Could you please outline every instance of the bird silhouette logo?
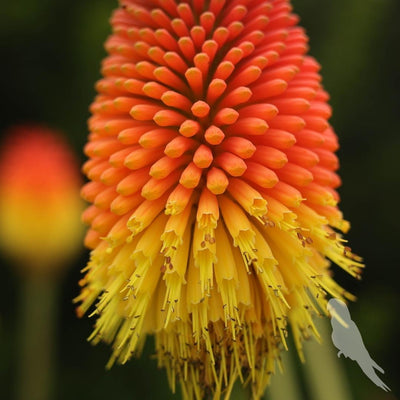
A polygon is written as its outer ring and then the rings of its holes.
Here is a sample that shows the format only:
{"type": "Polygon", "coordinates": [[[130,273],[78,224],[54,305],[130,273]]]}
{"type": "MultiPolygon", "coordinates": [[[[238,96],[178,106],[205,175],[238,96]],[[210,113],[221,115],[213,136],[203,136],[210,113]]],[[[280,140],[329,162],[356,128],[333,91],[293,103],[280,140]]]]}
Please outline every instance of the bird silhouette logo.
{"type": "Polygon", "coordinates": [[[327,308],[331,316],[332,333],[331,337],[334,345],[339,351],[337,354],[339,358],[342,354],[357,362],[359,366],[366,376],[374,383],[385,391],[390,391],[390,389],[379,377],[376,373],[375,369],[384,375],[384,370],[372,359],[363,342],[362,337],[356,324],[352,319],[349,311],[345,303],[338,299],[334,298],[329,300],[327,308]]]}

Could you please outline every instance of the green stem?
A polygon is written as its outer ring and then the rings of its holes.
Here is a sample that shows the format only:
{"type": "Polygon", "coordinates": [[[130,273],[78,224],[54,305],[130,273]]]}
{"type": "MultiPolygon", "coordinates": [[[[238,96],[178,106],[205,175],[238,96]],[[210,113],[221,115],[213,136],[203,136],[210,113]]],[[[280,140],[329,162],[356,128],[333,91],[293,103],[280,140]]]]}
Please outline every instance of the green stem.
{"type": "Polygon", "coordinates": [[[27,276],[23,281],[21,289],[19,335],[19,377],[17,391],[17,400],[50,400],[52,397],[52,387],[54,370],[52,361],[53,357],[56,310],[57,294],[57,280],[44,276],[27,276]]]}
{"type": "Polygon", "coordinates": [[[281,355],[283,368],[284,370],[282,374],[278,369],[274,374],[271,379],[271,383],[267,389],[265,398],[269,400],[303,400],[301,388],[299,383],[297,374],[294,366],[291,352],[282,351],[281,355]]]}
{"type": "MultiPolygon", "coordinates": [[[[232,393],[230,399],[233,400],[248,400],[252,399],[250,387],[248,385],[245,389],[240,382],[236,382],[233,388],[232,393]]],[[[224,396],[220,397],[223,398],[223,397],[224,396]]]]}
{"type": "Polygon", "coordinates": [[[329,322],[325,319],[315,319],[315,324],[321,336],[322,341],[321,345],[314,340],[304,343],[304,348],[306,361],[304,365],[304,371],[310,394],[310,399],[317,400],[323,399],[326,400],[353,400],[350,392],[348,383],[343,366],[337,356],[337,352],[332,343],[330,336],[329,322]]]}

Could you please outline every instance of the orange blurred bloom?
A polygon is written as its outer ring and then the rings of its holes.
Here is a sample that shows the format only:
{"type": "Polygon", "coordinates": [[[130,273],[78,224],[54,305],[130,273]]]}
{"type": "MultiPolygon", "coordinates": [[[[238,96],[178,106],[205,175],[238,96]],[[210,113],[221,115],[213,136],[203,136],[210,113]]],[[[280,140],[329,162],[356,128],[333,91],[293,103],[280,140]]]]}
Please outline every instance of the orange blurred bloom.
{"type": "Polygon", "coordinates": [[[3,147],[0,168],[0,244],[4,252],[19,262],[22,269],[36,273],[58,271],[58,265],[61,265],[79,249],[79,240],[82,230],[79,216],[83,205],[79,197],[79,189],[81,182],[77,161],[61,135],[45,127],[24,125],[14,127],[8,130],[6,140],[3,147]]]}
{"type": "Polygon", "coordinates": [[[109,366],[116,360],[123,363],[142,349],[147,334],[155,334],[159,364],[166,367],[172,389],[179,380],[184,399],[199,399],[211,391],[217,400],[224,391],[227,399],[237,377],[251,385],[254,398],[260,398],[268,382],[281,348],[286,347],[287,328],[290,323],[300,355],[302,339],[317,333],[311,316],[326,309],[326,295],[351,297],[331,279],[329,259],[357,278],[362,266],[333,228],[344,231],[349,227],[337,207],[339,184],[336,136],[328,122],[331,113],[327,93],[322,89],[318,63],[307,55],[307,38],[287,0],[193,0],[189,2],[122,0],[112,19],[113,32],[106,44],[108,55],[102,66],[103,77],[96,85],[98,95],[91,107],[89,143],[84,148],[88,158],[83,170],[91,181],[83,189],[82,196],[92,204],[84,213],[84,221],[90,225],[85,242],[92,251],[79,301],[78,313],[82,316],[98,298],[95,313],[98,317],[91,339],[96,343],[102,340],[112,344],[113,354],[109,366]]]}

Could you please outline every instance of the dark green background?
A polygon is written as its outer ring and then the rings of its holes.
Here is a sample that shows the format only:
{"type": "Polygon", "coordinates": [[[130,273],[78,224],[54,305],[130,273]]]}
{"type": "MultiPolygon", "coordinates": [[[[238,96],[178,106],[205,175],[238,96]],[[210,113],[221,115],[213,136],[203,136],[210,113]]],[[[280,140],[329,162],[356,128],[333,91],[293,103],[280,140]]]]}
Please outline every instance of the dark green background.
{"type": "MultiPolygon", "coordinates": [[[[355,252],[363,256],[367,265],[363,281],[358,284],[337,270],[337,279],[360,298],[350,309],[354,319],[358,324],[371,355],[386,371],[385,382],[399,395],[400,326],[398,318],[400,265],[399,248],[399,184],[400,136],[399,132],[400,52],[400,0],[295,0],[293,5],[310,37],[311,52],[323,66],[324,85],[330,93],[334,114],[331,120],[340,139],[341,175],[344,183],[340,191],[342,198],[341,208],[353,227],[347,236],[355,252]]],[[[83,161],[81,149],[86,140],[88,107],[95,94],[93,87],[99,76],[99,63],[104,56],[103,43],[110,30],[107,20],[117,1],[105,0],[16,0],[3,2],[0,13],[0,80],[1,84],[0,107],[0,131],[17,122],[36,121],[64,131],[83,161]]],[[[104,346],[91,347],[85,340],[91,329],[91,320],[76,320],[71,300],[78,292],[79,269],[86,263],[87,255],[82,249],[82,256],[68,271],[61,287],[58,323],[56,400],[71,400],[179,398],[170,395],[163,371],[158,371],[150,357],[151,345],[143,358],[107,372],[103,369],[110,351],[104,346]]],[[[12,399],[16,381],[14,373],[17,362],[16,335],[17,327],[18,277],[6,266],[1,269],[0,310],[0,399],[12,399]]],[[[393,399],[374,386],[349,359],[345,361],[355,400],[393,399]]]]}

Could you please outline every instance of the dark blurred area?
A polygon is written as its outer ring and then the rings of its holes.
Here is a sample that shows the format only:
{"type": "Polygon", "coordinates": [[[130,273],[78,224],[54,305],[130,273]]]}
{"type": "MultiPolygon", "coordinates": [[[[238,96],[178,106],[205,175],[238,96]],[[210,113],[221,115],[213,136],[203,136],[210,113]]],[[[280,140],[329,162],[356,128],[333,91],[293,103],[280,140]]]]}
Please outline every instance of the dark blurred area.
{"type": "MultiPolygon", "coordinates": [[[[389,400],[399,397],[400,324],[398,319],[400,266],[399,245],[399,213],[396,202],[399,197],[400,103],[399,0],[293,0],[294,9],[310,37],[311,54],[321,63],[324,86],[330,94],[334,113],[331,121],[342,145],[339,154],[343,184],[340,189],[342,211],[353,227],[347,237],[354,252],[362,256],[367,266],[362,282],[356,282],[334,267],[337,280],[358,297],[358,301],[348,306],[372,357],[387,372],[381,377],[392,390],[392,394],[386,394],[371,383],[352,360],[340,360],[347,371],[354,400],[389,400]]],[[[110,30],[108,22],[111,10],[117,6],[117,1],[97,0],[76,1],[19,0],[12,2],[3,2],[0,17],[1,68],[0,133],[13,124],[24,122],[41,122],[64,132],[83,163],[82,149],[87,137],[86,121],[89,116],[88,108],[95,94],[94,83],[100,77],[99,68],[101,59],[106,55],[102,45],[110,30]]],[[[90,334],[93,321],[87,318],[77,319],[72,301],[79,291],[77,283],[89,255],[82,247],[81,257],[69,268],[60,284],[56,347],[55,399],[159,399],[180,398],[169,393],[165,372],[158,369],[152,355],[152,339],[148,340],[144,354],[140,360],[131,360],[127,365],[106,371],[105,366],[111,350],[105,345],[93,347],[85,340],[90,334]]],[[[22,384],[16,380],[18,323],[17,312],[19,277],[3,257],[1,261],[0,320],[0,399],[14,399],[15,386],[22,384]]]]}

